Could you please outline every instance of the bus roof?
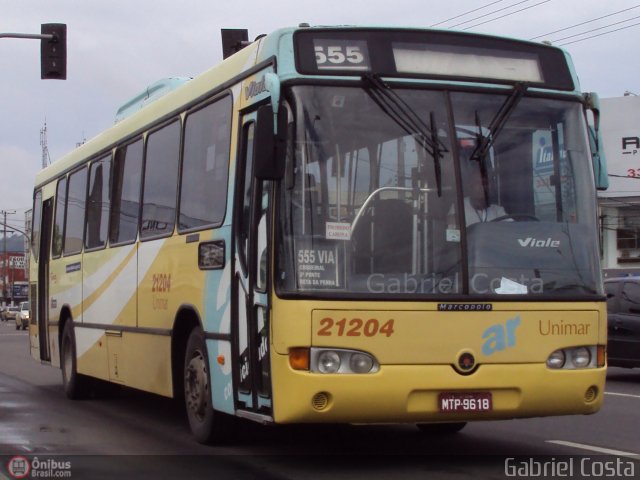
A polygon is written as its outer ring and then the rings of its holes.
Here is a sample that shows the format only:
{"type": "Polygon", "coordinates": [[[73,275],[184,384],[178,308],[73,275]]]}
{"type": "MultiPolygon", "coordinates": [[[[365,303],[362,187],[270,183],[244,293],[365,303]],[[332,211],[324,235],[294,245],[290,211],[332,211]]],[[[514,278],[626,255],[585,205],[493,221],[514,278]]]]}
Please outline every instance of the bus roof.
{"type": "MultiPolygon", "coordinates": [[[[554,52],[556,57],[561,56],[573,83],[572,90],[577,91],[578,85],[570,58],[564,50],[539,43],[494,36],[444,30],[401,27],[305,26],[282,28],[258,39],[212,68],[147,104],[143,108],[135,107],[130,115],[36,174],[35,184],[38,188],[87,160],[108,153],[116,144],[135,137],[160,119],[169,118],[184,110],[185,106],[199,102],[219,89],[228,88],[235,79],[261,64],[277,58],[277,72],[282,82],[305,75],[316,77],[329,74],[344,77],[351,77],[362,72],[337,69],[333,72],[317,70],[304,71],[305,60],[300,58],[306,48],[310,45],[307,57],[315,57],[313,42],[316,37],[325,39],[334,36],[340,40],[348,39],[364,46],[367,34],[374,35],[397,32],[400,39],[409,34],[417,38],[427,35],[429,39],[455,39],[454,43],[464,39],[472,43],[483,37],[487,43],[502,45],[515,45],[526,51],[539,52],[554,52]]],[[[398,70],[397,76],[409,76],[398,70]]]]}

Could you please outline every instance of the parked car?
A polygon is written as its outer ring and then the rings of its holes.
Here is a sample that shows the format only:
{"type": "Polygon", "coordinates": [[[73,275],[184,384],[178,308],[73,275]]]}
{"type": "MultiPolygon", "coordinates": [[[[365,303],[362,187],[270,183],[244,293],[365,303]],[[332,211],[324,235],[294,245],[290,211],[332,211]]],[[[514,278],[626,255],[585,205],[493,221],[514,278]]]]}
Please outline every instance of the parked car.
{"type": "Polygon", "coordinates": [[[604,284],[607,297],[608,325],[608,365],[629,368],[640,367],[640,277],[623,277],[621,278],[607,279],[604,284]]]}
{"type": "Polygon", "coordinates": [[[28,328],[30,315],[29,306],[29,302],[20,302],[19,310],[16,314],[15,318],[16,330],[20,329],[21,326],[24,331],[28,328]]]}
{"type": "Polygon", "coordinates": [[[19,307],[15,306],[8,306],[10,307],[6,307],[5,311],[3,313],[3,317],[4,321],[13,320],[15,320],[17,314],[19,310],[19,307]]]}

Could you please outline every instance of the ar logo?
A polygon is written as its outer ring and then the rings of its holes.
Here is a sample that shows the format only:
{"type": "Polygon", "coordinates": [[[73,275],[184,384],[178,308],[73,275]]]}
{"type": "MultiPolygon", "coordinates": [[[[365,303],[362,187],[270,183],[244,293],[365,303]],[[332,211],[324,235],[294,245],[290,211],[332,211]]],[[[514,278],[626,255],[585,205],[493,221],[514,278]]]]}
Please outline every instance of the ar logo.
{"type": "Polygon", "coordinates": [[[515,346],[516,342],[516,330],[520,323],[520,316],[517,316],[511,319],[508,319],[504,325],[499,323],[488,328],[483,332],[482,337],[485,341],[482,347],[482,353],[487,356],[489,356],[499,351],[515,346]]]}

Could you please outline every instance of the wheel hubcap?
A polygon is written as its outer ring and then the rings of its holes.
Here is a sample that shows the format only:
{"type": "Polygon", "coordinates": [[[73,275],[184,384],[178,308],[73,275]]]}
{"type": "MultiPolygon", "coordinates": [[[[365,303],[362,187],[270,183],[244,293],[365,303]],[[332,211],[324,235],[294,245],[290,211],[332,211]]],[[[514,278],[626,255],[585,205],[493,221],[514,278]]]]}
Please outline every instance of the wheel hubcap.
{"type": "Polygon", "coordinates": [[[206,414],[206,410],[208,403],[208,397],[209,391],[207,369],[204,357],[200,351],[196,351],[188,364],[185,373],[185,397],[188,410],[201,422],[206,414]]]}

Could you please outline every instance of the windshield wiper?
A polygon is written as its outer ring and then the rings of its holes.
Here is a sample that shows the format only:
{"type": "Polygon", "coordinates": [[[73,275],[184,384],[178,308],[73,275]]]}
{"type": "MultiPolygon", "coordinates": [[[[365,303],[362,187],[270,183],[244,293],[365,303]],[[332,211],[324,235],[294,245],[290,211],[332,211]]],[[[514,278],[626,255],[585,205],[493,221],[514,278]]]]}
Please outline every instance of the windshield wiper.
{"type": "Polygon", "coordinates": [[[438,197],[442,194],[440,160],[448,150],[444,144],[438,139],[437,130],[435,126],[433,112],[430,116],[431,127],[425,123],[410,105],[376,74],[367,73],[362,76],[365,86],[365,90],[382,111],[404,130],[408,134],[416,139],[422,147],[434,160],[434,171],[437,187],[438,197]]]}
{"type": "Polygon", "coordinates": [[[524,95],[529,87],[522,83],[517,83],[509,96],[502,105],[492,120],[488,128],[489,134],[484,136],[477,112],[476,110],[476,122],[478,129],[478,141],[475,149],[471,157],[483,163],[487,154],[495,142],[502,129],[524,95]]]}
{"type": "Polygon", "coordinates": [[[488,206],[487,172],[486,156],[495,143],[497,138],[511,115],[528,89],[527,85],[523,83],[516,83],[511,93],[501,106],[489,125],[488,130],[488,135],[483,134],[482,125],[477,110],[475,113],[475,120],[478,131],[475,149],[471,155],[470,160],[475,160],[479,162],[485,197],[485,201],[488,206]]]}

